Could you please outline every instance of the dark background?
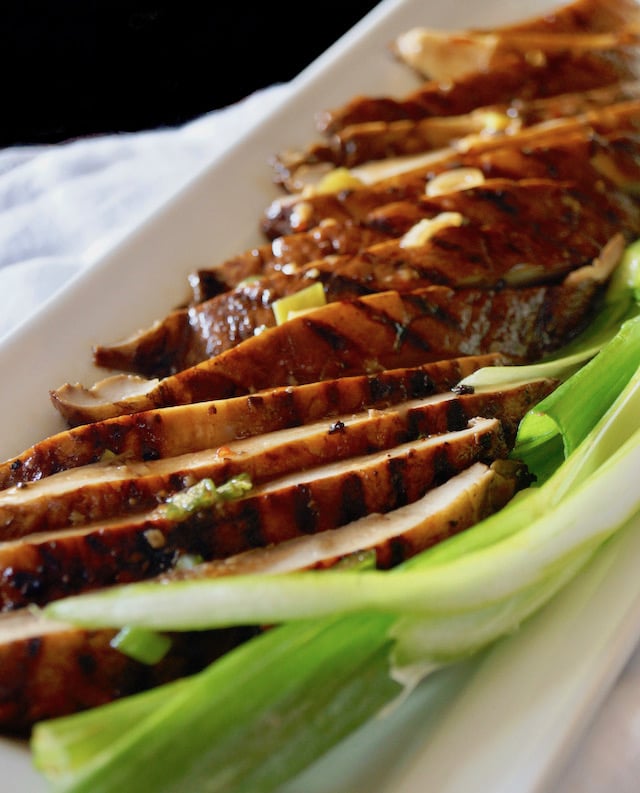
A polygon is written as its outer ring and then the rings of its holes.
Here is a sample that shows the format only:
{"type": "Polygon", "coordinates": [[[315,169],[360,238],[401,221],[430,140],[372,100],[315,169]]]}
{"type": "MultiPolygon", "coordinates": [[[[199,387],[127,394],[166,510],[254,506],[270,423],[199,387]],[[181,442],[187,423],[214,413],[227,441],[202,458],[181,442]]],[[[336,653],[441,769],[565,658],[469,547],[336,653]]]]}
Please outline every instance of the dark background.
{"type": "Polygon", "coordinates": [[[0,7],[0,67],[1,71],[0,146],[57,142],[80,136],[176,125],[211,110],[228,105],[267,85],[292,79],[373,7],[376,2],[324,2],[311,4],[245,3],[182,0],[178,2],[146,2],[118,0],[49,0],[45,2],[9,0],[0,7]]]}

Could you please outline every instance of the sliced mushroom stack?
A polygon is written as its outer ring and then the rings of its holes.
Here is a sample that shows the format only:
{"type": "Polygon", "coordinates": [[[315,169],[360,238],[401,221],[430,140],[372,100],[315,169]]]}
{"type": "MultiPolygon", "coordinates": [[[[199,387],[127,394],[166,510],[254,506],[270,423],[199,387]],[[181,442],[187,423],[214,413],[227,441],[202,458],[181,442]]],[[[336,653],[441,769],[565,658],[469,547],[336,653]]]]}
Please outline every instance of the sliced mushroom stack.
{"type": "Polygon", "coordinates": [[[106,376],[92,385],[65,383],[50,392],[51,401],[69,426],[0,465],[0,729],[26,732],[36,720],[75,711],[190,673],[261,629],[213,631],[173,638],[171,651],[151,668],[116,651],[109,631],[89,631],[44,620],[33,607],[64,596],[132,581],[325,568],[364,557],[381,568],[392,567],[498,510],[532,478],[521,462],[511,459],[519,421],[559,383],[542,377],[473,391],[459,384],[479,368],[537,362],[575,338],[599,311],[606,287],[627,243],[640,236],[639,171],[638,6],[625,0],[577,0],[554,14],[496,30],[439,32],[418,28],[397,39],[382,56],[400,60],[423,84],[408,97],[360,97],[318,116],[318,142],[274,156],[273,176],[283,193],[256,219],[265,243],[190,275],[190,304],[167,307],[167,316],[118,342],[97,345],[92,354],[106,376]],[[318,302],[280,314],[283,300],[305,294],[311,286],[318,302]],[[220,495],[231,482],[237,489],[232,499],[220,495]],[[440,58],[442,47],[460,58],[440,58]]]}

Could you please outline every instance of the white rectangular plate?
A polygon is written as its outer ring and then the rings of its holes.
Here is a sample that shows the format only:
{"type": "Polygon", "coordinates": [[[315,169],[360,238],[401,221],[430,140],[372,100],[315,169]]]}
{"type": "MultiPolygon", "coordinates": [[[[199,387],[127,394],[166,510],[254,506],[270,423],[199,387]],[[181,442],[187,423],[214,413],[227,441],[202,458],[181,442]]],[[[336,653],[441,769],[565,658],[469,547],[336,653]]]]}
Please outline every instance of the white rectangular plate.
{"type": "MultiPolygon", "coordinates": [[[[272,183],[267,159],[282,148],[305,145],[317,138],[312,121],[317,111],[337,106],[358,94],[401,96],[417,85],[415,78],[391,58],[388,46],[394,36],[419,23],[444,28],[484,27],[534,16],[559,4],[545,0],[456,0],[427,4],[422,0],[384,1],[294,81],[290,97],[114,250],[76,278],[60,294],[0,345],[0,366],[6,386],[0,391],[0,456],[4,459],[63,427],[48,398],[48,390],[70,380],[90,384],[104,375],[91,365],[91,345],[115,341],[165,315],[186,295],[186,274],[260,242],[258,217],[278,191],[272,183]]],[[[417,793],[427,788],[440,793],[532,793],[545,787],[629,656],[640,633],[640,578],[633,562],[640,552],[640,524],[620,535],[567,590],[518,633],[482,657],[433,677],[384,719],[376,720],[287,787],[288,793],[365,793],[417,793]]],[[[32,768],[26,746],[0,738],[0,790],[42,793],[47,787],[32,768]]]]}

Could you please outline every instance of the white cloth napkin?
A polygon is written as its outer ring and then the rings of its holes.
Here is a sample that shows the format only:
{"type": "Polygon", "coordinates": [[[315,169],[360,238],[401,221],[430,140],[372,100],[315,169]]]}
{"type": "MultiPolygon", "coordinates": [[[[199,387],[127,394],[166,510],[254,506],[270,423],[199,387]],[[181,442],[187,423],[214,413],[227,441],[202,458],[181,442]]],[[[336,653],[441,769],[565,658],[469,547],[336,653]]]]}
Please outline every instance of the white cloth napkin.
{"type": "Polygon", "coordinates": [[[33,311],[80,269],[86,267],[212,161],[286,95],[289,87],[283,83],[258,92],[227,108],[204,115],[182,126],[132,133],[86,137],[55,145],[10,147],[0,151],[0,338],[33,311]]]}
{"type": "MultiPolygon", "coordinates": [[[[225,148],[287,96],[288,85],[279,85],[254,94],[224,110],[214,111],[180,127],[124,134],[90,137],[54,145],[17,147],[0,150],[0,338],[61,287],[73,275],[92,262],[218,156],[224,154],[225,148]]],[[[566,770],[550,793],[636,793],[640,776],[640,649],[628,666],[566,770]]]]}

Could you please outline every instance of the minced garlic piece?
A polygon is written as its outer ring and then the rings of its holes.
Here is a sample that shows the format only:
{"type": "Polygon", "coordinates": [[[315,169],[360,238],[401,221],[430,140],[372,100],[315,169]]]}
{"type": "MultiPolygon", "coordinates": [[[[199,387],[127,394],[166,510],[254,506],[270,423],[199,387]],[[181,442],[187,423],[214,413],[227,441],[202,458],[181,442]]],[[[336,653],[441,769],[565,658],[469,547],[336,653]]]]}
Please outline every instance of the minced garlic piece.
{"type": "Polygon", "coordinates": [[[290,216],[290,225],[295,230],[303,230],[310,222],[313,216],[313,207],[307,201],[299,201],[294,206],[290,216]]]}
{"type": "Polygon", "coordinates": [[[143,536],[151,547],[154,549],[158,549],[163,548],[166,544],[166,537],[160,530],[156,529],[150,529],[145,531],[143,536]]]}
{"type": "Polygon", "coordinates": [[[547,65],[547,57],[544,51],[536,48],[525,52],[525,60],[532,66],[537,68],[541,68],[547,65]]]}
{"type": "Polygon", "coordinates": [[[482,132],[493,134],[491,133],[503,132],[513,126],[514,120],[505,113],[496,111],[483,111],[476,114],[482,125],[482,132]]]}
{"type": "Polygon", "coordinates": [[[358,188],[363,186],[363,182],[355,176],[346,168],[335,168],[322,178],[314,188],[315,194],[324,194],[337,193],[344,190],[358,188]]]}
{"type": "Polygon", "coordinates": [[[462,167],[446,171],[437,175],[427,182],[425,192],[428,197],[434,197],[448,193],[462,190],[481,185],[485,180],[484,174],[480,169],[471,167],[462,167]]]}
{"type": "Polygon", "coordinates": [[[464,218],[460,213],[454,212],[443,212],[431,219],[422,219],[408,230],[401,239],[399,244],[401,248],[417,247],[423,245],[436,233],[440,230],[447,227],[456,227],[462,225],[464,218]]]}

